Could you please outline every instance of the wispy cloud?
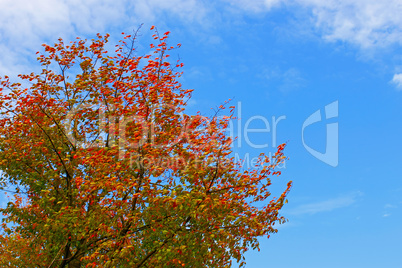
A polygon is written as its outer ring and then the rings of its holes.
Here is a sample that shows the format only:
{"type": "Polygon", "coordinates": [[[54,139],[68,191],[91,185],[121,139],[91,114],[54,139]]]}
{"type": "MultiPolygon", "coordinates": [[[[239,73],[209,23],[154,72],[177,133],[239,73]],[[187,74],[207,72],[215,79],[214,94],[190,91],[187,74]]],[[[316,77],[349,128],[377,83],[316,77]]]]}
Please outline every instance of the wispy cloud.
{"type": "Polygon", "coordinates": [[[170,1],[158,0],[140,0],[134,1],[124,0],[120,1],[102,0],[72,1],[54,0],[1,0],[0,5],[0,47],[1,51],[0,58],[0,75],[7,74],[14,76],[18,73],[33,71],[20,68],[29,65],[29,61],[36,58],[31,56],[39,49],[41,44],[45,42],[54,43],[60,37],[66,40],[72,40],[77,36],[91,38],[97,33],[104,33],[113,29],[120,31],[132,30],[142,23],[165,25],[163,22],[168,16],[176,18],[186,25],[193,23],[200,24],[206,22],[205,18],[208,9],[202,2],[194,0],[174,0],[170,1]]]}
{"type": "Polygon", "coordinates": [[[205,22],[204,19],[209,11],[208,6],[204,5],[202,1],[190,0],[172,0],[168,1],[162,0],[137,0],[131,5],[134,11],[135,15],[143,19],[151,20],[155,20],[161,13],[165,13],[165,18],[167,14],[169,14],[179,18],[186,22],[190,23],[195,22],[199,23],[201,22],[205,22]]]}
{"type": "Polygon", "coordinates": [[[318,28],[322,30],[324,38],[331,41],[344,41],[356,44],[363,48],[369,48],[375,46],[387,46],[393,44],[402,44],[402,3],[398,0],[384,0],[380,1],[374,0],[329,0],[325,1],[315,0],[296,0],[296,2],[311,8],[318,28]]]}
{"type": "Polygon", "coordinates": [[[360,193],[355,193],[344,196],[343,196],[322,201],[313,203],[305,204],[296,207],[288,211],[289,214],[293,215],[297,215],[310,214],[310,215],[322,212],[328,212],[337,209],[349,206],[355,203],[356,199],[359,194],[360,193]]]}
{"type": "Polygon", "coordinates": [[[287,6],[288,10],[297,12],[300,8],[305,9],[308,17],[304,17],[304,23],[308,24],[313,23],[316,31],[318,31],[325,40],[332,41],[341,41],[351,43],[365,49],[376,47],[382,47],[394,44],[402,45],[402,4],[400,0],[328,0],[324,1],[320,0],[261,0],[255,1],[238,0],[230,2],[235,5],[245,11],[264,12],[271,11],[273,7],[283,4],[287,6]]]}
{"type": "MultiPolygon", "coordinates": [[[[53,0],[1,0],[0,5],[0,70],[1,74],[19,73],[33,71],[21,69],[23,65],[27,66],[33,55],[40,47],[43,42],[55,42],[57,38],[72,39],[78,36],[87,37],[95,34],[117,29],[124,31],[131,30],[141,23],[154,24],[164,27],[170,17],[196,35],[200,35],[200,27],[206,31],[203,35],[210,37],[209,43],[220,43],[219,35],[213,32],[225,19],[229,21],[235,17],[231,12],[248,14],[252,12],[260,13],[267,12],[275,12],[276,8],[285,8],[290,12],[297,12],[304,9],[306,15],[299,18],[301,24],[305,24],[307,29],[313,28],[323,39],[330,41],[341,41],[355,44],[363,48],[381,47],[396,44],[402,46],[402,3],[398,0],[329,0],[325,1],[317,0],[257,0],[253,1],[243,0],[223,0],[217,1],[212,4],[203,1],[189,0],[138,0],[134,1],[124,0],[120,1],[102,0],[73,1],[53,0]]],[[[294,81],[300,84],[300,76],[294,73],[288,73],[286,83],[292,84],[283,88],[295,87],[294,81]]],[[[402,87],[399,77],[397,73],[394,79],[398,87],[402,87]]]]}
{"type": "Polygon", "coordinates": [[[280,90],[283,92],[287,92],[295,90],[300,88],[304,86],[306,82],[299,70],[295,68],[290,68],[283,74],[282,78],[283,82],[281,86],[280,85],[280,90]]]}
{"type": "Polygon", "coordinates": [[[397,208],[397,206],[395,205],[390,204],[386,204],[384,207],[385,209],[392,208],[397,208]]]}
{"type": "Polygon", "coordinates": [[[398,90],[402,90],[402,73],[397,73],[399,74],[394,74],[393,79],[391,81],[396,87],[398,90]]]}
{"type": "Polygon", "coordinates": [[[282,2],[285,2],[282,0],[252,0],[254,1],[246,0],[224,0],[224,2],[226,2],[232,6],[245,11],[257,12],[261,12],[268,11],[275,7],[279,6],[282,2]]]}
{"type": "Polygon", "coordinates": [[[278,88],[281,92],[286,93],[299,89],[305,86],[306,80],[298,69],[293,67],[286,70],[281,70],[278,66],[273,68],[268,68],[264,69],[259,77],[278,84],[278,88]]]}
{"type": "Polygon", "coordinates": [[[383,215],[383,217],[388,217],[392,215],[393,214],[388,211],[398,208],[398,206],[391,204],[386,204],[385,206],[384,204],[384,209],[386,210],[383,215]]]}
{"type": "Polygon", "coordinates": [[[0,67],[1,75],[5,74],[12,75],[16,73],[29,72],[33,70],[26,70],[23,68],[28,68],[29,61],[35,59],[35,52],[40,49],[40,45],[45,42],[54,43],[60,37],[71,40],[77,36],[93,36],[98,32],[103,33],[107,27],[113,27],[118,23],[126,21],[124,2],[103,0],[73,1],[47,0],[34,0],[30,1],[18,0],[4,0],[0,2],[0,38],[1,42],[0,67]]]}

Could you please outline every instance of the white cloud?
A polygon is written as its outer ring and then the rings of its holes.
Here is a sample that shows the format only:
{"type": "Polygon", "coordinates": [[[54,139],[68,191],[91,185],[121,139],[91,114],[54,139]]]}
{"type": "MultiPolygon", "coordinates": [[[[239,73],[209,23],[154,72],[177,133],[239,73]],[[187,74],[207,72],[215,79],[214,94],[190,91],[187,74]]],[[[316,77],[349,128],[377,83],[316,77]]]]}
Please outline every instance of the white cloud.
{"type": "Polygon", "coordinates": [[[296,2],[312,9],[313,14],[317,27],[322,30],[323,37],[330,41],[344,41],[356,44],[363,48],[369,48],[375,46],[383,47],[393,44],[402,44],[402,2],[399,0],[384,0],[380,1],[376,0],[328,0],[324,1],[316,0],[295,0],[296,2]]]}
{"type": "Polygon", "coordinates": [[[308,15],[299,23],[305,23],[307,28],[309,28],[308,24],[312,22],[316,30],[318,30],[324,39],[328,41],[341,41],[354,44],[364,49],[376,47],[383,47],[395,44],[402,45],[402,2],[399,0],[315,0],[261,0],[256,1],[238,0],[230,2],[245,11],[264,12],[270,11],[274,7],[284,3],[291,12],[298,12],[302,6],[308,15]]]}
{"type": "Polygon", "coordinates": [[[7,74],[14,77],[19,73],[27,73],[34,70],[27,70],[30,61],[36,58],[35,52],[41,49],[41,44],[45,42],[50,43],[55,43],[60,36],[66,40],[71,40],[78,36],[94,36],[97,32],[104,33],[107,27],[113,27],[118,23],[126,21],[124,1],[96,0],[79,1],[75,0],[66,1],[58,0],[2,0],[0,3],[0,38],[1,42],[0,47],[2,52],[0,55],[0,75],[7,74]]]}
{"type": "Polygon", "coordinates": [[[65,37],[79,33],[90,33],[103,32],[107,26],[113,26],[120,21],[125,20],[125,10],[124,1],[96,0],[79,1],[75,0],[66,1],[56,0],[33,0],[29,1],[19,0],[4,0],[0,2],[0,32],[3,38],[12,42],[20,42],[17,44],[27,47],[33,41],[42,41],[49,38],[53,39],[61,36],[65,37]]]}
{"type": "Polygon", "coordinates": [[[0,75],[8,74],[15,77],[17,73],[27,72],[19,66],[27,66],[28,61],[36,58],[34,53],[39,50],[42,43],[55,43],[60,36],[65,40],[73,40],[76,36],[92,38],[98,33],[104,33],[118,27],[120,31],[127,31],[135,29],[141,23],[162,25],[167,16],[178,18],[186,24],[195,22],[204,25],[207,9],[202,2],[194,0],[174,0],[170,1],[160,0],[140,0],[134,1],[124,0],[120,1],[108,0],[71,0],[67,1],[59,0],[1,0],[0,5],[0,48],[2,52],[0,56],[0,75]]]}
{"type": "Polygon", "coordinates": [[[288,213],[293,215],[314,214],[322,212],[326,212],[345,207],[349,206],[356,202],[356,196],[359,194],[349,194],[351,195],[331,199],[319,202],[301,205],[295,208],[290,210],[288,213]]]}
{"type": "Polygon", "coordinates": [[[398,90],[402,90],[402,73],[398,73],[400,74],[394,74],[393,79],[391,81],[394,85],[395,83],[395,85],[398,90]]]}
{"type": "MultiPolygon", "coordinates": [[[[191,0],[138,0],[134,1],[124,0],[120,1],[108,0],[71,0],[67,1],[59,0],[1,0],[0,5],[0,38],[1,42],[0,67],[1,74],[26,72],[19,67],[25,66],[33,53],[40,49],[40,44],[44,42],[54,43],[57,38],[72,39],[78,36],[93,36],[98,32],[103,33],[112,29],[119,28],[123,31],[131,30],[143,22],[164,27],[168,17],[177,19],[196,34],[200,34],[199,27],[191,27],[195,25],[208,29],[213,29],[232,13],[222,14],[230,10],[238,13],[259,12],[270,12],[275,7],[287,7],[290,12],[297,12],[303,8],[308,11],[309,17],[304,17],[307,29],[313,24],[315,31],[319,31],[324,39],[330,41],[342,41],[352,43],[364,48],[379,47],[395,44],[402,45],[402,2],[398,0],[285,0],[225,0],[217,1],[211,4],[203,1],[191,0]]],[[[212,42],[217,43],[221,40],[212,33],[205,34],[213,38],[212,42]]]]}
{"type": "Polygon", "coordinates": [[[246,0],[225,0],[225,2],[229,2],[231,6],[233,6],[242,10],[254,12],[259,12],[268,11],[272,8],[280,5],[283,1],[284,0],[252,0],[254,1],[246,0]]]}

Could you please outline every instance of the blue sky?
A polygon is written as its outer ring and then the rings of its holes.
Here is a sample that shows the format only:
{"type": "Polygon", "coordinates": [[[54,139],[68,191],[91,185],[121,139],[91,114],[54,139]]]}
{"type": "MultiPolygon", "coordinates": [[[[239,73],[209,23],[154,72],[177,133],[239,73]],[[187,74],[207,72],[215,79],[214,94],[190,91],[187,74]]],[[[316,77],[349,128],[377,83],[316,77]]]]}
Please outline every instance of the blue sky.
{"type": "Polygon", "coordinates": [[[18,73],[28,73],[40,69],[35,60],[35,52],[41,49],[40,44],[56,42],[58,36],[70,41],[78,36],[90,39],[97,33],[110,33],[112,42],[118,40],[121,32],[130,32],[144,22],[139,49],[148,45],[150,25],[155,25],[160,32],[171,31],[170,44],[182,43],[182,47],[175,51],[184,64],[183,87],[195,89],[188,112],[200,111],[206,115],[212,114],[214,108],[230,98],[241,120],[234,123],[236,132],[241,129],[240,144],[235,144],[234,152],[241,158],[252,158],[262,152],[274,152],[273,143],[289,142],[285,154],[290,158],[282,169],[283,175],[274,180],[273,192],[278,193],[289,179],[295,182],[283,213],[290,221],[279,227],[279,232],[268,240],[261,239],[261,252],[247,252],[247,267],[318,268],[327,267],[360,268],[381,267],[402,268],[402,150],[402,15],[402,2],[398,0],[253,0],[219,1],[151,0],[118,1],[96,0],[81,1],[37,0],[2,0],[0,4],[0,74],[15,78],[18,73]],[[266,129],[266,132],[244,134],[244,128],[266,129]],[[310,124],[310,120],[319,115],[322,119],[310,124]]]}

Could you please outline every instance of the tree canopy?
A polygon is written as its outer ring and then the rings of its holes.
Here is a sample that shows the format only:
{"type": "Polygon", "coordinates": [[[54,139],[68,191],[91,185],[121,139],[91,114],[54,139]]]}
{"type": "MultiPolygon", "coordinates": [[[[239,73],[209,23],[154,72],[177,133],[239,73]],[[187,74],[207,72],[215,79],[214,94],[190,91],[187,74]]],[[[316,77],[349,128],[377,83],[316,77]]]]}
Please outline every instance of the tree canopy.
{"type": "Polygon", "coordinates": [[[286,158],[283,154],[284,144],[280,145],[272,160],[261,153],[259,168],[246,170],[236,164],[231,154],[231,139],[225,133],[229,120],[233,120],[233,110],[226,116],[203,117],[200,113],[188,116],[184,111],[193,90],[183,89],[178,80],[182,63],[168,60],[169,51],[178,47],[167,46],[168,31],[161,36],[152,26],[154,42],[149,47],[152,52],[142,57],[135,49],[137,34],[125,35],[114,52],[105,51],[109,35],[99,35],[91,41],[79,39],[66,45],[61,38],[54,46],[44,45],[44,52],[37,57],[43,69],[40,73],[19,75],[23,83],[12,83],[7,75],[0,79],[0,155],[1,189],[9,194],[9,203],[0,210],[4,215],[0,233],[0,267],[229,267],[233,259],[244,265],[244,254],[249,248],[259,248],[258,238],[277,232],[273,224],[286,221],[279,213],[292,184],[277,198],[270,198],[271,176],[280,175],[277,166],[286,158]]]}

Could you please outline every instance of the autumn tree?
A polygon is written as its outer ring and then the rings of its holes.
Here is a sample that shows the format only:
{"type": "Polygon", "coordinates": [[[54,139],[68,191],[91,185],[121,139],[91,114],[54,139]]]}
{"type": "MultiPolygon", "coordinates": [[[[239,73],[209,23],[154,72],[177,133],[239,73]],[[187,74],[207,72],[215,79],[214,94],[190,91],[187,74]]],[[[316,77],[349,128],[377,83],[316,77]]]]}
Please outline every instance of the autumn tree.
{"type": "Polygon", "coordinates": [[[257,238],[275,233],[274,224],[286,221],[279,214],[291,185],[277,198],[270,198],[271,176],[278,175],[277,165],[284,160],[284,145],[280,145],[272,160],[261,154],[259,168],[247,170],[236,164],[231,153],[231,139],[224,132],[234,115],[205,117],[199,114],[187,115],[184,110],[193,90],[184,90],[178,82],[180,62],[169,61],[169,51],[177,47],[169,47],[166,42],[169,32],[161,35],[152,26],[154,42],[150,46],[151,54],[140,56],[135,48],[137,34],[126,35],[114,52],[105,51],[109,35],[99,35],[90,42],[79,39],[66,45],[61,38],[54,46],[44,45],[44,52],[37,57],[43,69],[39,74],[19,75],[23,83],[12,83],[7,76],[1,78],[0,99],[0,158],[1,190],[9,194],[7,206],[1,208],[3,219],[0,235],[0,267],[230,267],[232,259],[244,264],[244,253],[259,246],[257,238]]]}

